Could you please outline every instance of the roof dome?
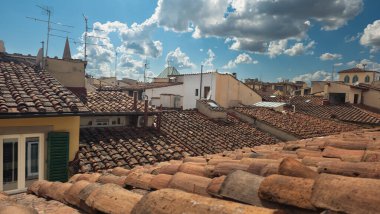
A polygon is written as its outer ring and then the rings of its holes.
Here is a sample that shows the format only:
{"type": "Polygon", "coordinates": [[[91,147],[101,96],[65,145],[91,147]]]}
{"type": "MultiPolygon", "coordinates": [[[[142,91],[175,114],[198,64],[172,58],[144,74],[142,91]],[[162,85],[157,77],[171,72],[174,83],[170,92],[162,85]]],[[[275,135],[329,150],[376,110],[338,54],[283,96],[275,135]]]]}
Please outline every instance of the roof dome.
{"type": "Polygon", "coordinates": [[[169,66],[165,68],[157,77],[160,78],[166,78],[170,75],[180,75],[180,74],[176,68],[172,66],[169,66]]]}

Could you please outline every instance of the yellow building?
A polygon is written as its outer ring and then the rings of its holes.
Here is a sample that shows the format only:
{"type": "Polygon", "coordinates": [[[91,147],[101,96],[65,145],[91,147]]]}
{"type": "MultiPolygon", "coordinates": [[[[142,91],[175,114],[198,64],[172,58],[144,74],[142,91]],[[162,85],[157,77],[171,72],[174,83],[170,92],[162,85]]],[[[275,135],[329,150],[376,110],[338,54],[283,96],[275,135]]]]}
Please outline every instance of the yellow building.
{"type": "Polygon", "coordinates": [[[347,84],[351,84],[360,83],[370,84],[376,81],[380,81],[380,72],[376,71],[371,71],[358,68],[350,68],[352,69],[343,70],[338,72],[339,77],[339,81],[343,82],[347,84]]]}
{"type": "Polygon", "coordinates": [[[4,53],[0,53],[0,156],[0,191],[14,192],[23,190],[32,182],[38,179],[60,180],[65,181],[68,176],[68,162],[74,159],[76,153],[79,147],[79,140],[80,114],[87,112],[89,111],[80,100],[47,72],[36,68],[29,62],[20,58],[15,58],[10,55],[4,53]]]}

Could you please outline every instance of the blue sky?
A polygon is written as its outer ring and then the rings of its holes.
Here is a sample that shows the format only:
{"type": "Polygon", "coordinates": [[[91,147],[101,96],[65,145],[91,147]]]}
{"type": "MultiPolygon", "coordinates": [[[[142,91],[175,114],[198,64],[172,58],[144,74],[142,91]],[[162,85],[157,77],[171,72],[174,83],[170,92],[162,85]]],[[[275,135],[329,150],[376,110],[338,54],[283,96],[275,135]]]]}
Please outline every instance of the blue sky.
{"type": "MultiPolygon", "coordinates": [[[[164,69],[168,61],[183,73],[199,72],[202,63],[206,70],[216,70],[226,72],[237,72],[239,79],[250,78],[260,78],[265,81],[276,81],[280,79],[305,80],[329,79],[334,63],[337,70],[349,68],[362,63],[368,64],[367,68],[379,70],[380,53],[380,16],[378,12],[380,1],[374,0],[284,0],[280,1],[232,0],[196,0],[192,1],[164,0],[157,1],[151,0],[114,0],[110,1],[90,0],[42,1],[34,0],[3,0],[0,9],[0,40],[4,41],[7,53],[37,54],[40,42],[46,39],[47,27],[45,23],[38,22],[25,18],[28,16],[43,19],[47,18],[36,5],[52,7],[52,21],[74,26],[74,28],[68,28],[52,24],[53,28],[72,31],[69,34],[53,30],[52,34],[70,37],[72,56],[83,58],[83,48],[81,44],[84,28],[83,13],[89,18],[89,24],[104,31],[93,31],[88,34],[106,39],[90,39],[90,42],[104,46],[89,46],[88,53],[89,66],[87,72],[98,76],[102,75],[107,76],[114,75],[116,51],[118,55],[117,78],[128,77],[142,79],[143,67],[146,58],[150,64],[149,75],[154,76],[164,69]]],[[[50,36],[49,56],[62,56],[65,39],[50,36]]]]}

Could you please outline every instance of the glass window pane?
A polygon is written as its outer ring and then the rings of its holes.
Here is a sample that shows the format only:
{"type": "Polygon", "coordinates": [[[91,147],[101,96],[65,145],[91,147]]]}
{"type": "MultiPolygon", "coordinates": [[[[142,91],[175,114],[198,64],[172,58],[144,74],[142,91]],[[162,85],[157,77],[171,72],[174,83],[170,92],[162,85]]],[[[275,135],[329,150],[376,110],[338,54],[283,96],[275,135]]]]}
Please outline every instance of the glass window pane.
{"type": "Polygon", "coordinates": [[[38,178],[38,174],[39,170],[38,168],[39,156],[39,138],[37,137],[30,137],[26,138],[26,166],[25,164],[26,170],[25,168],[26,174],[26,179],[29,180],[38,178]]]}
{"type": "Polygon", "coordinates": [[[14,138],[10,139],[4,139],[3,142],[3,146],[2,150],[3,154],[3,190],[8,191],[6,190],[10,190],[17,189],[18,165],[18,140],[17,138],[14,138]]]}

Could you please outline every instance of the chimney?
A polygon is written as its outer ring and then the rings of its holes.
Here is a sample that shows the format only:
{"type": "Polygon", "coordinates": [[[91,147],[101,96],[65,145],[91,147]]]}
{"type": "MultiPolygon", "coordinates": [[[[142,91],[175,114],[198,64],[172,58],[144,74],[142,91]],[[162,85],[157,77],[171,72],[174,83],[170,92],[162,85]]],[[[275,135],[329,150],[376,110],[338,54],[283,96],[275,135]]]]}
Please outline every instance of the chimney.
{"type": "Polygon", "coordinates": [[[232,76],[236,79],[237,79],[237,73],[235,72],[231,74],[233,75],[232,76]]]}
{"type": "Polygon", "coordinates": [[[133,106],[134,111],[138,112],[137,111],[137,107],[138,93],[137,91],[133,91],[133,97],[134,101],[133,106]]]}
{"type": "Polygon", "coordinates": [[[5,46],[3,40],[0,40],[0,53],[5,52],[6,51],[5,46]]]}
{"type": "Polygon", "coordinates": [[[72,59],[71,57],[71,53],[69,43],[69,41],[67,37],[66,40],[64,50],[62,59],[66,60],[70,60],[72,59]]]}

